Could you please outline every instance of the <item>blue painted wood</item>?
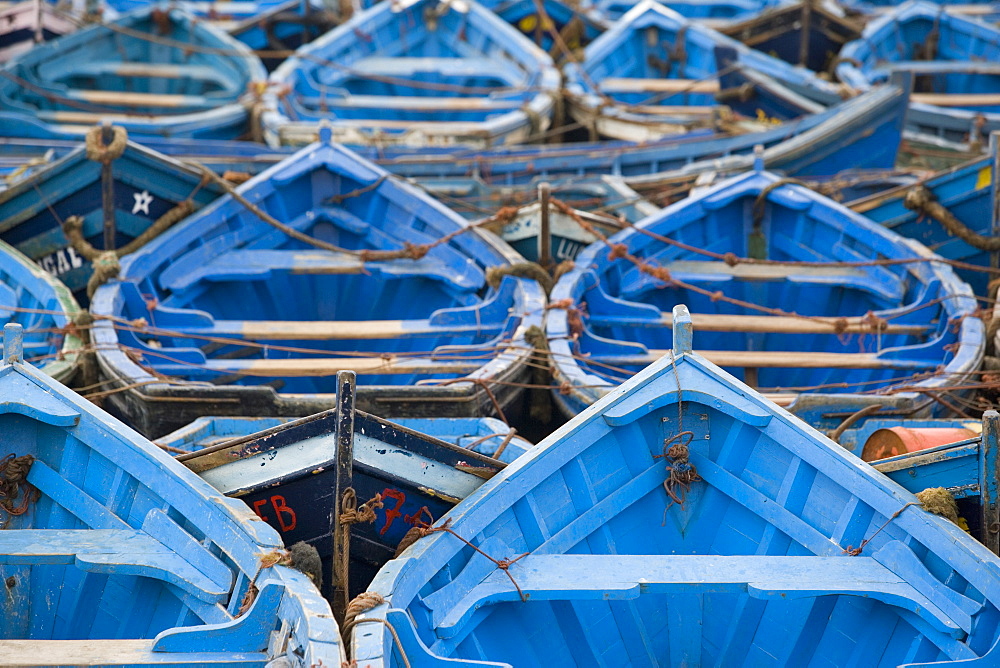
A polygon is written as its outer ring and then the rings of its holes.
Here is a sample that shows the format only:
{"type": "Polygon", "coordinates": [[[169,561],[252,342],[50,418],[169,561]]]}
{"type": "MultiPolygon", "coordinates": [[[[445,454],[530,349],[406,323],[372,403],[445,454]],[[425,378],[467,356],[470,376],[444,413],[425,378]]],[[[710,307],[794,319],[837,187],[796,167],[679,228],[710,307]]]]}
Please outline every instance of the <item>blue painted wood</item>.
{"type": "MultiPolygon", "coordinates": [[[[717,126],[716,94],[698,86],[718,84],[718,74],[733,69],[733,63],[717,61],[716,48],[735,52],[737,61],[785,84],[805,90],[817,89],[835,94],[831,86],[803,68],[794,68],[783,61],[753,50],[720,33],[691,21],[653,0],[644,0],[633,7],[610,29],[588,46],[581,62],[567,65],[565,69],[570,112],[577,121],[605,136],[640,141],[681,134],[691,128],[717,126]],[[678,82],[675,88],[662,88],[670,79],[678,82]]],[[[780,120],[788,120],[813,111],[811,104],[787,98],[771,107],[780,120]]]]}
{"type": "Polygon", "coordinates": [[[934,257],[928,250],[805,188],[781,182],[768,172],[752,172],[728,180],[669,207],[609,239],[642,262],[668,271],[666,277],[643,271],[629,260],[612,258],[605,243],[597,242],[578,256],[576,269],[562,277],[550,296],[555,303],[567,300],[580,312],[577,326],[566,309],[551,310],[546,323],[556,386],[571,389],[552,393],[567,415],[579,412],[658,356],[670,354],[671,338],[669,309],[679,303],[690,303],[697,319],[706,314],[699,349],[739,377],[746,378],[808,422],[831,430],[848,414],[867,404],[883,402],[918,417],[932,417],[944,409],[916,390],[876,396],[874,389],[899,384],[941,389],[979,369],[984,335],[979,323],[966,317],[977,308],[970,289],[946,265],[925,261],[934,257]],[[812,322],[810,331],[801,331],[805,317],[858,318],[874,312],[893,325],[914,325],[917,329],[888,329],[876,334],[859,330],[839,334],[828,324],[812,322]],[[837,263],[863,262],[883,258],[912,259],[917,261],[883,266],[844,266],[837,263]],[[727,264],[725,254],[767,261],[763,264],[727,264]],[[768,317],[767,308],[784,310],[790,330],[768,317]],[[666,243],[645,231],[709,252],[704,254],[666,243]],[[813,354],[829,355],[821,362],[809,358],[813,354]],[[764,316],[763,321],[743,320],[744,316],[764,316]],[[908,381],[916,371],[927,375],[908,381]]]}
{"type": "Polygon", "coordinates": [[[354,17],[305,47],[275,70],[269,81],[288,91],[280,96],[270,92],[263,98],[266,108],[261,120],[265,137],[270,145],[302,145],[313,140],[320,121],[326,121],[339,142],[382,146],[388,144],[427,145],[470,144],[484,147],[499,143],[519,142],[548,128],[560,77],[550,57],[510,25],[472,0],[459,6],[433,0],[409,0],[404,3],[380,3],[354,17]]]}
{"type": "MultiPolygon", "coordinates": [[[[908,184],[850,202],[849,207],[901,235],[918,241],[945,258],[983,267],[990,266],[990,258],[987,252],[972,246],[951,234],[936,220],[904,205],[906,194],[912,189],[908,184]]],[[[944,171],[911,185],[924,187],[930,192],[932,199],[943,206],[965,225],[976,232],[987,236],[992,233],[992,158],[980,158],[944,171]]],[[[966,267],[955,267],[956,274],[971,286],[977,295],[987,296],[987,287],[990,277],[986,272],[966,267]]]]}
{"type": "Polygon", "coordinates": [[[325,138],[241,186],[240,195],[301,233],[345,250],[338,252],[316,248],[269,225],[229,195],[221,198],[122,261],[121,281],[107,285],[94,296],[93,313],[145,319],[158,342],[104,321],[93,334],[106,350],[101,359],[110,375],[134,387],[108,402],[145,434],[157,437],[204,415],[307,415],[328,408],[336,370],[355,367],[359,372],[359,408],[402,416],[477,416],[495,414],[494,396],[501,407],[511,404],[521,392],[515,385],[528,378],[531,348],[523,339],[528,327],[541,324],[544,294],[535,282],[506,276],[495,288],[486,283],[486,269],[515,263],[520,257],[500,240],[468,227],[465,221],[423,193],[325,138]],[[401,251],[409,246],[431,243],[453,234],[417,259],[362,260],[361,252],[401,251]],[[478,384],[453,382],[459,378],[500,382],[489,392],[478,384]],[[155,383],[157,373],[175,376],[179,382],[155,383]],[[128,349],[140,350],[143,358],[138,364],[128,349]]]}
{"type": "MultiPolygon", "coordinates": [[[[87,304],[86,286],[92,272],[92,265],[71,247],[60,226],[70,215],[83,217],[82,235],[97,249],[103,249],[103,223],[101,163],[87,158],[85,147],[79,146],[63,158],[17,181],[12,187],[0,192],[0,238],[15,246],[72,289],[76,298],[87,304]]],[[[213,182],[204,183],[200,172],[173,159],[129,141],[120,157],[110,162],[114,210],[116,247],[124,246],[146,231],[155,221],[182,202],[189,201],[198,209],[221,195],[221,188],[213,182]]]]}
{"type": "Polygon", "coordinates": [[[0,324],[18,323],[23,326],[18,347],[24,350],[28,361],[39,366],[44,372],[63,383],[71,383],[79,370],[79,351],[83,343],[73,324],[80,311],[79,305],[65,285],[48,274],[16,249],[0,241],[0,324]]]}
{"type": "Polygon", "coordinates": [[[259,666],[282,656],[292,666],[337,665],[344,657],[329,607],[305,577],[283,566],[263,564],[265,556],[282,548],[280,537],[243,506],[227,499],[133,431],[22,360],[19,323],[5,325],[5,357],[0,369],[0,451],[29,465],[26,482],[16,483],[7,464],[3,474],[17,489],[0,513],[0,575],[13,595],[4,599],[5,623],[0,631],[5,662],[30,663],[43,656],[54,664],[102,665],[203,665],[207,660],[259,666]],[[242,616],[237,612],[252,581],[259,592],[246,598],[250,609],[242,616]]]}
{"type": "MultiPolygon", "coordinates": [[[[815,666],[897,665],[996,658],[1000,560],[951,523],[911,505],[914,497],[698,354],[680,348],[615,389],[487,483],[437,523],[450,529],[421,539],[381,570],[370,588],[387,601],[361,616],[351,638],[354,659],[372,668],[400,665],[404,652],[410,666],[502,664],[521,666],[577,664],[815,666]],[[630,423],[608,423],[608,413],[636,416],[630,423]],[[689,465],[693,474],[683,486],[673,478],[689,465]],[[382,619],[396,627],[401,647],[395,641],[382,619]],[[643,480],[627,502],[620,494],[643,480]],[[760,414],[754,425],[739,416],[760,414]],[[645,413],[626,407],[651,406],[645,413]]],[[[691,336],[684,310],[676,311],[679,341],[691,336]]]]}
{"type": "Polygon", "coordinates": [[[487,0],[479,4],[496,14],[549,54],[558,62],[566,57],[562,46],[557,44],[551,33],[553,29],[559,34],[565,47],[574,52],[584,47],[606,30],[609,24],[602,17],[596,16],[591,12],[582,12],[559,0],[544,0],[540,3],[544,14],[540,13],[538,4],[533,0],[487,0]]]}
{"type": "Polygon", "coordinates": [[[1000,55],[1000,32],[987,22],[949,13],[941,5],[920,0],[913,0],[868,23],[859,40],[846,44],[841,52],[836,74],[840,80],[857,89],[864,90],[885,80],[892,71],[913,71],[916,79],[907,126],[917,131],[953,141],[983,140],[989,132],[1000,128],[1000,87],[994,63],[1000,55]],[[940,103],[937,97],[921,102],[919,93],[957,97],[950,102],[940,103]],[[960,99],[965,95],[979,95],[983,98],[960,99]]]}
{"type": "MultiPolygon", "coordinates": [[[[660,4],[688,19],[692,19],[717,25],[750,18],[784,3],[777,0],[713,0],[706,2],[694,0],[669,0],[660,4]]],[[[595,13],[609,22],[616,22],[639,3],[635,0],[599,0],[593,4],[595,13]]]]}
{"type": "Polygon", "coordinates": [[[0,72],[0,133],[4,136],[61,139],[81,138],[89,125],[106,120],[124,126],[133,137],[150,136],[232,139],[248,130],[249,113],[241,99],[252,82],[264,80],[266,73],[260,60],[235,39],[181,11],[150,9],[128,14],[110,25],[93,25],[59,39],[41,45],[9,61],[0,72]],[[195,48],[186,51],[184,44],[190,44],[195,48]]]}
{"type": "MultiPolygon", "coordinates": [[[[531,444],[519,438],[510,439],[498,460],[491,459],[510,428],[494,419],[414,419],[391,422],[357,410],[354,417],[353,445],[354,459],[352,482],[359,504],[380,494],[383,505],[375,508],[376,521],[352,526],[350,581],[351,597],[364,591],[378,569],[390,559],[408,530],[420,523],[431,523],[477,488],[483,481],[529,450],[531,444]]],[[[333,495],[337,463],[336,439],[339,411],[335,409],[256,433],[233,433],[232,445],[216,443],[214,448],[181,457],[182,461],[219,491],[244,502],[281,534],[287,544],[305,541],[317,548],[324,565],[324,593],[333,596],[330,564],[333,543],[330,520],[339,501],[333,495]]],[[[221,424],[230,429],[238,425],[231,419],[221,424]]],[[[159,441],[178,444],[170,435],[159,441]]]]}

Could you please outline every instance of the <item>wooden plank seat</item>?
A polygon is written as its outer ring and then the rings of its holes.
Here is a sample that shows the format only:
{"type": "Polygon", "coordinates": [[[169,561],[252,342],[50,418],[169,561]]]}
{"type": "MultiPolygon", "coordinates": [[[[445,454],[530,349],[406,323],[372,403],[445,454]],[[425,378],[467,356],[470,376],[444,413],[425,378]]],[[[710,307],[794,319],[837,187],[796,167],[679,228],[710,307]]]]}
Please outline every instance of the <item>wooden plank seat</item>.
{"type": "MultiPolygon", "coordinates": [[[[281,359],[209,360],[206,365],[210,370],[243,376],[262,377],[318,377],[335,375],[338,371],[349,370],[361,375],[366,374],[419,374],[423,375],[440,374],[467,374],[477,370],[489,361],[485,358],[466,361],[459,359],[436,360],[431,357],[399,357],[388,355],[384,357],[300,358],[281,359]]],[[[158,370],[162,371],[170,365],[157,365],[158,370]]]]}
{"type": "Polygon", "coordinates": [[[268,278],[275,271],[286,271],[292,274],[352,275],[374,271],[377,265],[379,271],[404,277],[425,276],[455,282],[455,271],[435,258],[430,256],[415,260],[396,260],[380,263],[364,263],[357,255],[319,250],[230,250],[207,260],[193,254],[190,260],[182,257],[161,274],[161,285],[171,290],[182,290],[190,287],[200,281],[261,280],[268,278]]]}
{"type": "MultiPolygon", "coordinates": [[[[927,360],[912,360],[881,358],[875,353],[850,353],[795,351],[745,351],[699,350],[698,353],[713,363],[721,367],[758,368],[809,368],[921,370],[935,367],[940,362],[927,360]]],[[[588,359],[610,366],[646,366],[668,354],[667,350],[650,349],[647,355],[595,355],[588,359]]]]}
{"type": "MultiPolygon", "coordinates": [[[[529,600],[582,601],[632,600],[645,595],[683,594],[744,593],[761,600],[784,600],[830,595],[844,595],[871,598],[914,612],[937,630],[958,638],[972,621],[964,605],[948,605],[936,595],[934,601],[877,560],[876,556],[827,556],[606,555],[528,554],[510,567],[509,574],[529,600]]],[[[449,592],[441,591],[425,598],[425,602],[435,613],[435,627],[438,637],[451,638],[461,633],[477,609],[494,603],[520,601],[518,590],[504,572],[493,567],[479,583],[449,592]]]]}
{"type": "MultiPolygon", "coordinates": [[[[805,265],[790,263],[771,263],[761,264],[741,263],[731,266],[722,261],[675,261],[664,265],[674,279],[689,283],[702,283],[725,282],[736,280],[749,282],[784,281],[849,287],[873,293],[889,301],[896,302],[903,298],[904,288],[902,280],[889,272],[872,273],[875,268],[833,264],[805,265]]],[[[623,285],[622,292],[627,299],[631,292],[650,283],[659,283],[659,279],[636,270],[629,270],[632,277],[623,285]]]]}
{"type": "Polygon", "coordinates": [[[84,571],[111,574],[142,576],[166,581],[209,602],[222,602],[229,595],[228,588],[221,586],[171,549],[145,532],[131,529],[25,529],[14,531],[0,531],[0,564],[13,566],[74,565],[84,571]]]}
{"type": "Polygon", "coordinates": [[[515,99],[494,99],[483,96],[457,96],[453,97],[377,95],[348,95],[350,96],[316,97],[301,99],[299,103],[312,107],[326,106],[330,107],[376,109],[394,109],[418,111],[485,111],[514,110],[523,106],[523,101],[515,99]]]}
{"type": "Polygon", "coordinates": [[[70,72],[60,71],[64,81],[68,74],[76,77],[84,76],[115,75],[128,78],[139,77],[145,77],[167,79],[193,79],[207,81],[216,81],[221,84],[225,84],[225,78],[212,66],[177,63],[125,62],[102,62],[75,63],[70,72]]]}
{"type": "Polygon", "coordinates": [[[26,666],[147,666],[214,666],[258,668],[266,663],[268,658],[266,652],[171,652],[153,651],[155,640],[134,639],[116,640],[102,639],[54,640],[0,639],[0,654],[7,665],[26,666]]]}
{"type": "MultiPolygon", "coordinates": [[[[873,333],[872,325],[862,317],[835,318],[823,317],[800,318],[791,316],[718,314],[699,314],[691,313],[692,321],[695,331],[763,333],[830,334],[873,333]]],[[[659,320],[647,320],[600,314],[595,314],[586,319],[590,326],[672,327],[672,318],[667,314],[659,320]]],[[[880,332],[884,334],[897,334],[915,336],[927,334],[930,329],[930,325],[911,325],[893,324],[890,320],[880,332]]]]}
{"type": "Polygon", "coordinates": [[[115,91],[70,89],[61,94],[67,98],[101,105],[143,108],[150,107],[161,107],[174,109],[191,108],[205,108],[217,106],[218,102],[201,96],[115,91]]]}
{"type": "Polygon", "coordinates": [[[495,334],[502,329],[504,323],[496,322],[479,324],[435,325],[426,319],[409,320],[329,321],[261,321],[219,320],[209,327],[171,327],[171,331],[197,335],[235,337],[257,340],[357,340],[409,338],[462,335],[495,334]]]}
{"type": "Polygon", "coordinates": [[[958,73],[1000,75],[1000,63],[983,61],[953,60],[939,60],[925,61],[917,60],[915,61],[895,61],[886,63],[876,68],[875,72],[889,72],[893,71],[908,72],[916,74],[943,74],[958,73]]]}
{"type": "Polygon", "coordinates": [[[599,89],[606,93],[681,93],[714,94],[718,93],[720,89],[718,80],[665,79],[647,78],[605,78],[598,82],[599,89]]]}
{"type": "Polygon", "coordinates": [[[1000,105],[1000,93],[972,94],[961,94],[913,93],[911,96],[911,101],[927,104],[946,107],[989,106],[996,106],[1000,105]]]}
{"type": "Polygon", "coordinates": [[[460,58],[440,57],[366,57],[345,65],[348,72],[337,75],[340,79],[356,75],[371,75],[385,77],[409,77],[419,73],[434,73],[439,72],[449,76],[471,76],[475,77],[492,76],[512,68],[506,67],[503,61],[482,57],[464,57],[460,58]]]}

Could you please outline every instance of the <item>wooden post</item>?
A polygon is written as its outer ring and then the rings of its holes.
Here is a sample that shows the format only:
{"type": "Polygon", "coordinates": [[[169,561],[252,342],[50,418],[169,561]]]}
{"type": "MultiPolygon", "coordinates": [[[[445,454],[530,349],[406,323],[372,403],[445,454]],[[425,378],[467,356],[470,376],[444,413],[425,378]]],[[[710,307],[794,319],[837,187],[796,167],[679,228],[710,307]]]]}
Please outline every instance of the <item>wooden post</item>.
{"type": "Polygon", "coordinates": [[[809,56],[810,36],[812,16],[812,4],[811,0],[805,0],[802,5],[802,15],[800,41],[799,66],[808,67],[809,56]]]}
{"type": "MultiPolygon", "coordinates": [[[[991,222],[991,233],[994,237],[1000,235],[1000,131],[992,131],[989,138],[989,151],[991,158],[992,215],[991,222]]],[[[990,267],[995,268],[1000,267],[1000,252],[992,251],[990,255],[990,267]]]]}
{"type": "MultiPolygon", "coordinates": [[[[103,247],[105,251],[114,250],[116,233],[113,176],[113,170],[111,161],[102,162],[101,173],[103,228],[103,247]]],[[[114,135],[110,122],[105,121],[102,126],[102,141],[105,146],[111,145],[114,135]]]]}
{"type": "Polygon", "coordinates": [[[998,464],[998,444],[1000,444],[1000,414],[994,410],[984,411],[982,419],[982,428],[979,463],[980,507],[980,521],[983,544],[996,554],[1000,554],[1000,499],[998,499],[998,478],[1000,471],[998,464]]]}
{"type": "Polygon", "coordinates": [[[550,207],[550,200],[551,190],[550,185],[546,182],[541,182],[538,187],[538,194],[540,205],[540,231],[538,239],[538,252],[539,264],[547,270],[552,263],[551,250],[550,207]]]}
{"type": "Polygon", "coordinates": [[[332,570],[332,605],[336,618],[342,622],[346,609],[346,602],[349,598],[349,571],[344,566],[345,559],[349,552],[349,540],[346,544],[342,539],[342,532],[339,521],[342,503],[345,491],[352,487],[353,467],[353,447],[356,374],[351,371],[340,371],[337,375],[335,438],[336,456],[336,471],[333,504],[334,508],[331,514],[331,528],[333,539],[332,570]]]}

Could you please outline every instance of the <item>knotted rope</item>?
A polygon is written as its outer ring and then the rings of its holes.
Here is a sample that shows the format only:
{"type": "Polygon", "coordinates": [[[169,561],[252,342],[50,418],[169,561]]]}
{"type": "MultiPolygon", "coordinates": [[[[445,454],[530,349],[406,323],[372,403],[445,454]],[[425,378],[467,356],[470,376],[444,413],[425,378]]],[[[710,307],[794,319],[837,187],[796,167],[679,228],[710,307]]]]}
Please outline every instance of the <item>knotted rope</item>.
{"type": "Polygon", "coordinates": [[[22,515],[27,511],[29,504],[37,500],[40,495],[39,491],[30,483],[26,479],[35,458],[31,454],[18,457],[12,453],[0,460],[0,507],[11,516],[22,515]]]}
{"type": "Polygon", "coordinates": [[[104,145],[103,134],[104,126],[95,126],[89,130],[85,136],[86,157],[93,161],[108,164],[122,155],[127,145],[128,137],[127,132],[124,127],[110,126],[113,136],[110,143],[104,145]]]}
{"type": "Polygon", "coordinates": [[[363,592],[350,601],[347,605],[344,620],[344,624],[345,628],[353,626],[358,615],[368,611],[386,602],[384,597],[376,592],[363,592]]]}
{"type": "Polygon", "coordinates": [[[499,286],[504,276],[511,276],[530,279],[537,281],[548,296],[554,286],[553,278],[538,263],[530,262],[520,262],[511,264],[492,267],[487,268],[485,276],[487,284],[495,288],[499,286]]]}
{"type": "Polygon", "coordinates": [[[348,487],[344,492],[341,501],[341,509],[338,520],[342,534],[341,541],[340,582],[343,592],[345,609],[349,606],[350,602],[348,581],[350,552],[350,533],[352,524],[365,523],[373,523],[376,519],[375,510],[383,507],[381,495],[377,494],[359,507],[357,503],[356,491],[352,487],[348,487]]]}
{"type": "Polygon", "coordinates": [[[689,462],[690,452],[689,447],[694,435],[692,431],[683,431],[665,440],[662,454],[653,456],[656,458],[665,458],[667,462],[666,469],[669,475],[663,484],[665,491],[672,501],[665,510],[677,503],[683,510],[684,499],[692,483],[700,480],[700,476],[694,466],[689,462]]]}
{"type": "Polygon", "coordinates": [[[903,203],[906,208],[928,216],[937,221],[951,234],[959,238],[975,248],[990,252],[1000,250],[1000,237],[988,236],[981,235],[968,227],[956,218],[948,209],[935,199],[932,193],[925,186],[917,186],[907,192],[903,203]]]}

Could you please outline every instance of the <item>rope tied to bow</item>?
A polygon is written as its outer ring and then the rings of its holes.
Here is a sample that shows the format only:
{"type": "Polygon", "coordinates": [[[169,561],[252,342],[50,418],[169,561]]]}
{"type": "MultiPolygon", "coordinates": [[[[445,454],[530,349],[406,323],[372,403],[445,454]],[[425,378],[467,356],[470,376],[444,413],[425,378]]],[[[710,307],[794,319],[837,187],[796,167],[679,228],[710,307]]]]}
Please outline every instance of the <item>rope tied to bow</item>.
{"type": "Polygon", "coordinates": [[[654,456],[654,458],[663,458],[667,460],[666,468],[668,476],[663,484],[665,491],[672,501],[667,507],[667,510],[675,504],[683,508],[685,497],[690,488],[691,484],[701,479],[695,467],[689,462],[690,452],[689,446],[694,436],[692,431],[683,431],[664,441],[663,454],[654,456]]]}
{"type": "Polygon", "coordinates": [[[113,133],[111,141],[107,144],[104,143],[103,135],[104,127],[96,126],[89,130],[85,136],[85,143],[86,157],[90,160],[107,164],[120,157],[124,152],[127,145],[128,137],[126,129],[119,126],[111,126],[110,129],[113,133]]]}
{"type": "Polygon", "coordinates": [[[26,479],[32,465],[35,460],[35,456],[29,454],[18,457],[11,453],[0,461],[0,507],[11,516],[19,516],[26,512],[30,504],[39,498],[40,492],[26,479]]]}
{"type": "Polygon", "coordinates": [[[863,539],[857,548],[850,545],[843,550],[843,554],[851,556],[859,556],[870,541],[872,540],[893,521],[900,516],[905,509],[912,506],[922,506],[920,500],[912,502],[906,503],[889,517],[886,522],[879,527],[872,535],[867,538],[863,539]]]}
{"type": "Polygon", "coordinates": [[[352,525],[360,523],[373,523],[376,519],[375,510],[383,507],[382,498],[379,493],[360,506],[357,505],[357,495],[353,487],[348,487],[344,492],[341,499],[341,508],[338,520],[342,534],[341,541],[342,546],[339,576],[344,598],[345,611],[350,603],[348,581],[350,554],[350,533],[352,525]]]}
{"type": "Polygon", "coordinates": [[[363,592],[350,601],[346,608],[344,620],[344,624],[345,628],[353,626],[358,615],[368,611],[386,602],[384,597],[376,592],[363,592]]]}

